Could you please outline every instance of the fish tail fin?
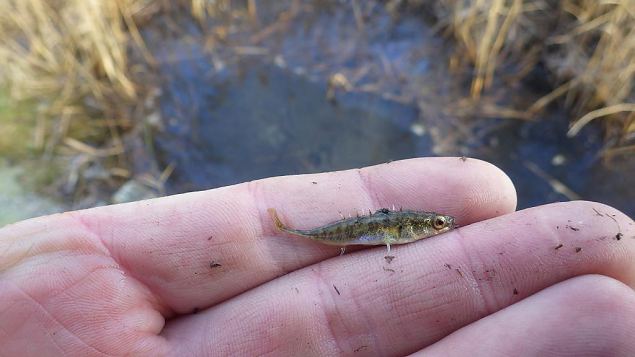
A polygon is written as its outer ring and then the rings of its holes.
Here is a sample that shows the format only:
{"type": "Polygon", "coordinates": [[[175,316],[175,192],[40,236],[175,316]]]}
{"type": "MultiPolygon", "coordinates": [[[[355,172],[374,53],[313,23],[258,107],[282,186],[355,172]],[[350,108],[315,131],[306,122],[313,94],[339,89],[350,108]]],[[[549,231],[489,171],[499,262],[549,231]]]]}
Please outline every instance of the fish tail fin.
{"type": "Polygon", "coordinates": [[[276,210],[274,208],[270,208],[267,210],[273,221],[277,229],[281,231],[288,231],[288,228],[283,224],[278,215],[276,210]]]}
{"type": "Polygon", "coordinates": [[[280,219],[277,212],[274,208],[267,209],[267,210],[273,221],[276,227],[279,231],[284,232],[298,236],[307,237],[313,239],[313,236],[305,231],[300,230],[292,229],[286,226],[280,219]]]}

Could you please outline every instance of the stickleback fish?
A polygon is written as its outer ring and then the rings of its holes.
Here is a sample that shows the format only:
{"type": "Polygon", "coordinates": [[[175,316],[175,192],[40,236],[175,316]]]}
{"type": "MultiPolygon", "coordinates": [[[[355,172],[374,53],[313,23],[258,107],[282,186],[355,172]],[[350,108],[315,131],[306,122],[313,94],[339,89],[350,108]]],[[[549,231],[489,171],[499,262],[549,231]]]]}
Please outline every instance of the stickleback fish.
{"type": "Polygon", "coordinates": [[[372,214],[344,219],[313,229],[303,230],[289,228],[280,220],[275,209],[271,208],[268,211],[277,228],[283,232],[307,238],[327,244],[343,247],[349,245],[386,245],[389,253],[391,245],[408,243],[443,233],[456,228],[454,217],[433,212],[424,212],[408,210],[391,210],[384,208],[378,210],[372,214]]]}

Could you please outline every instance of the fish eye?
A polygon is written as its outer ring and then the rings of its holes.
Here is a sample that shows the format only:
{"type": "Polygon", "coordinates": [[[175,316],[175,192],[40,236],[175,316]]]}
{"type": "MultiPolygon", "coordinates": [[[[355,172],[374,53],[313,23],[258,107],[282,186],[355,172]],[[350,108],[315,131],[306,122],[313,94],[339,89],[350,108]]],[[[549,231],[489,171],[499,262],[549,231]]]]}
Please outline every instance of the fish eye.
{"type": "Polygon", "coordinates": [[[438,230],[439,230],[445,227],[446,223],[446,221],[445,217],[441,216],[436,216],[433,223],[433,227],[438,230]]]}

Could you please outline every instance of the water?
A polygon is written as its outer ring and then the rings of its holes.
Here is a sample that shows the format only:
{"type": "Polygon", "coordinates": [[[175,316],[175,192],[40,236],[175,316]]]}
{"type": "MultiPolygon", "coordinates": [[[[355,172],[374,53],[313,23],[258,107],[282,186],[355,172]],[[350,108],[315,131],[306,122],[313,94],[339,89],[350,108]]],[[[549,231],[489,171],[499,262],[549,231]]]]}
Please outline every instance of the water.
{"type": "Polygon", "coordinates": [[[572,199],[582,199],[603,202],[620,209],[631,216],[635,215],[634,190],[631,178],[635,170],[635,159],[625,159],[606,164],[600,154],[603,142],[601,132],[598,127],[590,126],[582,131],[577,137],[567,138],[568,123],[566,113],[555,109],[548,118],[534,123],[512,121],[485,136],[483,145],[473,149],[474,156],[494,163],[506,172],[515,184],[518,195],[520,209],[551,202],[566,201],[572,199]]]}
{"type": "Polygon", "coordinates": [[[362,166],[415,156],[430,145],[429,138],[416,136],[409,127],[418,120],[418,112],[416,108],[368,94],[341,94],[333,101],[326,98],[326,84],[313,82],[304,77],[276,67],[256,64],[244,64],[240,66],[241,74],[217,82],[202,80],[188,71],[180,73],[180,68],[191,66],[181,63],[168,71],[180,79],[165,89],[165,98],[179,98],[179,94],[189,88],[208,88],[188,97],[187,107],[179,104],[179,110],[174,110],[176,103],[166,99],[161,100],[164,115],[172,118],[157,141],[164,161],[176,164],[175,174],[169,182],[171,192],[216,187],[264,177],[298,173],[308,173],[362,166]]]}
{"type": "MultiPolygon", "coordinates": [[[[607,203],[633,216],[635,212],[635,190],[630,179],[635,172],[635,159],[626,159],[606,167],[598,153],[602,147],[600,127],[589,125],[577,138],[567,139],[568,118],[565,111],[554,106],[537,122],[490,118],[458,119],[457,111],[464,107],[468,83],[466,77],[449,73],[447,67],[452,48],[419,17],[403,14],[397,21],[376,2],[363,2],[365,16],[362,24],[354,22],[350,3],[344,2],[324,8],[319,6],[290,15],[280,26],[281,3],[258,2],[261,16],[256,26],[252,22],[232,24],[232,34],[211,48],[205,46],[205,32],[191,26],[181,35],[166,40],[149,31],[144,34],[159,61],[162,95],[159,102],[165,129],[155,137],[161,165],[175,164],[176,169],[167,186],[170,193],[212,188],[269,176],[327,171],[365,166],[410,157],[440,155],[467,155],[493,162],[511,177],[517,188],[520,208],[579,198],[607,203]],[[348,81],[352,90],[340,88],[329,98],[329,78],[338,73],[348,81]]],[[[511,89],[502,84],[491,95],[498,106],[526,105],[545,93],[528,81],[511,89]]],[[[221,26],[213,22],[206,26],[221,26]]]]}

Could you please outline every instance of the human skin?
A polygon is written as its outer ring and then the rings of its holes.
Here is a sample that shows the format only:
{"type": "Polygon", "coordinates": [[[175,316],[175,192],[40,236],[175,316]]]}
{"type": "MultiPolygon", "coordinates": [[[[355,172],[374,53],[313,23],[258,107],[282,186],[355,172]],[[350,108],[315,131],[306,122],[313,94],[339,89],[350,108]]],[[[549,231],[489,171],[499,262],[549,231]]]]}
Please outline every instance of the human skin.
{"type": "Polygon", "coordinates": [[[300,356],[323,355],[499,355],[635,355],[635,292],[635,224],[629,217],[610,207],[595,202],[570,202],[547,205],[516,212],[516,192],[509,178],[496,167],[476,159],[422,158],[339,172],[272,178],[211,190],[37,218],[0,228],[0,356],[95,355],[201,356],[278,355],[300,356]],[[338,248],[276,232],[266,208],[276,208],[286,223],[295,228],[312,228],[348,215],[393,206],[417,210],[434,211],[455,216],[460,227],[446,234],[391,248],[392,261],[386,258],[386,246],[352,249],[340,257],[338,248]]]}

